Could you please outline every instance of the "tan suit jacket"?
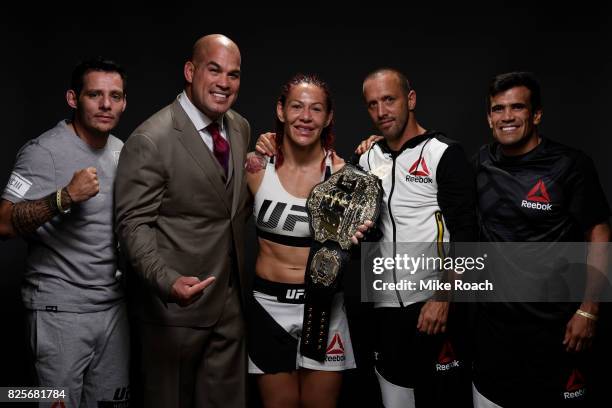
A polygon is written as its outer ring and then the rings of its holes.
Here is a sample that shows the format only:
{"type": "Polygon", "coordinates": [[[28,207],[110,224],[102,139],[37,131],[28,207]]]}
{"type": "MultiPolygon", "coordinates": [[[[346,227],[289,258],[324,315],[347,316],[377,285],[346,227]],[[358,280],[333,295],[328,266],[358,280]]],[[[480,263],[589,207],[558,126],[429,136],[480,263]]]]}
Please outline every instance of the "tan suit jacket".
{"type": "Polygon", "coordinates": [[[247,281],[244,266],[244,229],[250,209],[243,164],[250,137],[250,126],[244,118],[234,111],[228,111],[224,118],[231,149],[230,178],[226,180],[221,167],[177,100],[152,116],[134,131],[125,144],[120,157],[116,179],[116,228],[122,250],[143,286],[131,291],[138,316],[145,321],[172,326],[207,327],[214,325],[221,315],[231,275],[232,285],[247,281]],[[215,275],[216,281],[204,291],[204,295],[191,305],[183,308],[169,301],[170,289],[175,280],[182,275],[203,278],[215,275]]]}

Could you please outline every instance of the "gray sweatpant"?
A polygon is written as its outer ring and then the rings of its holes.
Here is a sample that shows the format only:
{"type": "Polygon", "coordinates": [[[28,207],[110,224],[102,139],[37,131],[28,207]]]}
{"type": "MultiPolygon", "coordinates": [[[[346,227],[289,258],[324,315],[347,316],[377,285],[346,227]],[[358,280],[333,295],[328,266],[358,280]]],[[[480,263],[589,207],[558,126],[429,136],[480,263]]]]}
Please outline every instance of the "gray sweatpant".
{"type": "MultiPolygon", "coordinates": [[[[66,408],[99,407],[110,407],[117,408],[128,407],[129,401],[129,329],[126,306],[122,303],[103,311],[87,313],[55,312],[32,310],[28,312],[28,322],[30,346],[35,358],[35,365],[39,386],[50,387],[64,387],[68,393],[65,403],[66,408]]],[[[63,406],[56,403],[41,403],[40,407],[63,406]]]]}

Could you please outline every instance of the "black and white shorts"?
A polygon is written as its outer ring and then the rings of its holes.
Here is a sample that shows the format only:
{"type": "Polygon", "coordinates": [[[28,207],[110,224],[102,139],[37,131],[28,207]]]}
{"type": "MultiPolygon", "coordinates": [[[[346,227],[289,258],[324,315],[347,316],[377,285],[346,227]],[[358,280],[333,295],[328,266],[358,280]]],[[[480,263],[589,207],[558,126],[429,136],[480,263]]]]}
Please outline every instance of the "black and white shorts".
{"type": "Polygon", "coordinates": [[[430,336],[417,330],[417,324],[423,303],[415,303],[404,307],[381,307],[374,310],[375,321],[374,325],[375,335],[375,365],[377,373],[387,382],[406,389],[414,389],[416,406],[439,407],[454,406],[458,407],[471,406],[472,398],[469,370],[469,362],[465,360],[466,350],[465,339],[461,336],[465,330],[463,317],[457,308],[463,305],[452,305],[450,309],[447,332],[430,336]]]}
{"type": "Polygon", "coordinates": [[[325,361],[321,362],[302,356],[299,352],[304,310],[304,284],[288,284],[269,281],[256,277],[254,283],[253,294],[246,309],[249,363],[248,371],[252,374],[268,374],[294,371],[301,367],[315,370],[330,371],[340,371],[356,367],[342,293],[337,293],[333,298],[327,350],[325,361]]]}

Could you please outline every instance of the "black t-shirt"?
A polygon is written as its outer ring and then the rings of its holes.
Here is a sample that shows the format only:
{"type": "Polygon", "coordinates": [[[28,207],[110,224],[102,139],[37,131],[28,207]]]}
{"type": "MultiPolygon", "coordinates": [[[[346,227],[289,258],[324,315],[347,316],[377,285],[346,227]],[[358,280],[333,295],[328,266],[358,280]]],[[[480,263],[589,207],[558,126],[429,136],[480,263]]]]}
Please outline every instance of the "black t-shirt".
{"type": "MultiPolygon", "coordinates": [[[[541,142],[536,148],[524,155],[511,157],[502,155],[498,142],[482,147],[476,161],[479,232],[480,241],[493,242],[524,242],[526,251],[530,250],[529,242],[584,242],[587,229],[608,220],[610,210],[592,160],[582,152],[543,137],[541,142]]],[[[486,304],[485,309],[494,311],[494,318],[501,324],[519,319],[537,325],[544,319],[562,322],[575,311],[574,305],[568,304],[509,303],[505,304],[486,304]]]]}
{"type": "Polygon", "coordinates": [[[610,210],[591,159],[581,152],[543,137],[541,143],[526,155],[509,157],[502,154],[499,144],[495,143],[481,148],[476,169],[481,240],[497,242],[558,242],[562,241],[577,242],[584,241],[584,233],[594,225],[606,221],[610,214],[610,210]]]}
{"type": "MultiPolygon", "coordinates": [[[[502,154],[498,142],[482,147],[475,161],[477,180],[479,231],[481,241],[498,242],[539,242],[581,242],[585,240],[585,232],[595,225],[607,221],[610,210],[592,160],[582,152],[543,137],[536,148],[524,155],[509,157],[502,154]]],[[[480,303],[478,309],[476,340],[477,346],[475,372],[475,381],[480,391],[500,402],[510,402],[511,390],[521,389],[521,382],[532,381],[544,384],[554,381],[552,373],[558,370],[555,354],[563,353],[562,341],[565,326],[578,305],[568,303],[480,303]]]]}

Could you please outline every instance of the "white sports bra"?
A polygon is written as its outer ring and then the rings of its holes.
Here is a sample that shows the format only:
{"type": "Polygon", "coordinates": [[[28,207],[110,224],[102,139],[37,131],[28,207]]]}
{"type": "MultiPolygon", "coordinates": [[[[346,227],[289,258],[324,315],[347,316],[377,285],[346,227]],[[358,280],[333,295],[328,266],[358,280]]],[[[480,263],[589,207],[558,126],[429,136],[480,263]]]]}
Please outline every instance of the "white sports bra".
{"type": "MultiPolygon", "coordinates": [[[[306,198],[295,197],[287,192],[282,185],[275,168],[275,156],[268,160],[262,182],[254,198],[254,214],[258,237],[274,242],[289,246],[300,247],[310,247],[312,240],[308,215],[306,208],[306,198]]],[[[325,172],[320,181],[326,180],[331,174],[332,166],[331,155],[326,152],[325,167],[325,172]]]]}

